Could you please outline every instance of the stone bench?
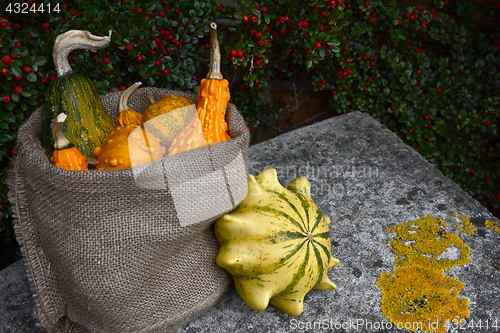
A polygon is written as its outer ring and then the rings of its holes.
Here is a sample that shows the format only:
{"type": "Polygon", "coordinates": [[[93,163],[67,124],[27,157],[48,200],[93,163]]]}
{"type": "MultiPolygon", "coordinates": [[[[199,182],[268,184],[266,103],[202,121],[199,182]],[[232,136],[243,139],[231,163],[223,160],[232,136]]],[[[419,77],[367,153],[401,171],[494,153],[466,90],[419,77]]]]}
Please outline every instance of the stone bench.
{"type": "MultiPolygon", "coordinates": [[[[280,182],[284,185],[299,176],[306,176],[312,184],[311,195],[323,213],[331,218],[330,231],[333,256],[339,259],[341,263],[328,271],[328,276],[339,287],[335,290],[323,291],[313,290],[305,297],[303,315],[292,317],[271,306],[261,312],[249,309],[232,286],[206,314],[186,324],[179,332],[256,332],[329,331],[364,332],[371,331],[398,332],[402,330],[369,329],[368,322],[379,325],[390,322],[381,311],[381,290],[376,284],[380,274],[394,271],[395,254],[383,242],[391,236],[387,228],[428,215],[441,218],[448,223],[447,231],[457,234],[471,250],[470,263],[447,270],[445,274],[460,280],[466,287],[460,291],[460,296],[469,299],[470,321],[500,325],[500,234],[485,226],[485,220],[497,221],[491,213],[387,129],[368,115],[358,112],[354,112],[284,134],[250,148],[250,172],[254,175],[269,167],[277,169],[280,182]],[[467,236],[456,228],[457,218],[452,217],[453,213],[469,216],[477,230],[474,236],[467,236]]],[[[22,262],[17,263],[0,272],[0,333],[32,333],[43,332],[31,315],[35,307],[22,262]]],[[[494,332],[495,328],[484,328],[465,329],[468,332],[494,332]]]]}

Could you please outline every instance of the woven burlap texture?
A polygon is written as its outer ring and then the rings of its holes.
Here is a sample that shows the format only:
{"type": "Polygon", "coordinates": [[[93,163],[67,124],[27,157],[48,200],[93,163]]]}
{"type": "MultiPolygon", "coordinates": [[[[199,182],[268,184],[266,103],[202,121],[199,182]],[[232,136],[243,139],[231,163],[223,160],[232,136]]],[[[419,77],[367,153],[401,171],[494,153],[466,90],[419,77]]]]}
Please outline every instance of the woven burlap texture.
{"type": "MultiPolygon", "coordinates": [[[[18,132],[17,156],[9,173],[9,198],[13,205],[15,233],[21,249],[37,307],[35,315],[49,332],[104,332],[108,333],[143,332],[170,332],[209,309],[226,289],[231,277],[214,262],[219,248],[213,232],[213,221],[233,209],[245,197],[247,188],[249,132],[244,121],[234,105],[229,102],[226,116],[232,140],[169,157],[150,163],[155,178],[163,169],[165,186],[153,190],[137,183],[132,169],[109,171],[67,171],[52,165],[40,143],[42,106],[35,111],[18,132]],[[178,209],[182,211],[185,227],[179,222],[178,209]],[[196,183],[196,194],[192,191],[196,183]]],[[[156,101],[168,94],[180,94],[198,100],[196,95],[156,88],[141,88],[131,95],[128,104],[131,109],[143,113],[149,105],[147,95],[152,94],[156,101]]],[[[100,97],[106,109],[114,119],[118,111],[118,104],[122,91],[100,97]]]]}

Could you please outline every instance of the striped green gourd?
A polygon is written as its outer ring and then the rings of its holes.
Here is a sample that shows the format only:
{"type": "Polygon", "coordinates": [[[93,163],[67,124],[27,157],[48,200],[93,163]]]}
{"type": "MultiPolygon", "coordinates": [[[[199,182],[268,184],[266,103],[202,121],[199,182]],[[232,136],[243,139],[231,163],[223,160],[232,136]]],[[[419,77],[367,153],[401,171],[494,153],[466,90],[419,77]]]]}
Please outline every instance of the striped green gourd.
{"type": "Polygon", "coordinates": [[[332,256],[329,229],[330,219],[321,212],[311,198],[309,180],[300,176],[285,187],[279,183],[275,169],[270,168],[263,171],[255,177],[249,174],[248,193],[245,199],[230,213],[220,218],[215,225],[215,233],[220,246],[216,261],[218,265],[228,271],[233,277],[238,293],[250,308],[260,311],[266,309],[269,303],[294,317],[302,313],[304,296],[312,289],[326,290],[337,288],[327,276],[327,270],[340,262],[332,256]]]}
{"type": "Polygon", "coordinates": [[[100,49],[109,44],[112,35],[103,37],[94,36],[87,31],[72,30],[58,36],[54,45],[53,56],[59,78],[51,82],[45,96],[45,107],[42,117],[43,132],[42,137],[42,144],[50,155],[52,151],[54,143],[51,130],[54,119],[61,113],[68,115],[61,129],[64,135],[73,145],[79,149],[86,158],[93,158],[92,152],[95,147],[100,145],[110,132],[116,129],[115,123],[104,107],[97,90],[92,80],[81,74],[73,73],[67,59],[69,52],[75,49],[100,49]]]}

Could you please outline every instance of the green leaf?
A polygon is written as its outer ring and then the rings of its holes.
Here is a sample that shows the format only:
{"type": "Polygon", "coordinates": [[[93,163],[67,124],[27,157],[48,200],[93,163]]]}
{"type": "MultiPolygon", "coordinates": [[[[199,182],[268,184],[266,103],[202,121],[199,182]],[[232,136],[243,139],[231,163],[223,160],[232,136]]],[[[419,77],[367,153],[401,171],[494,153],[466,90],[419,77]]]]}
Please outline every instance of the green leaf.
{"type": "Polygon", "coordinates": [[[32,72],[28,74],[26,78],[27,78],[28,81],[32,82],[36,82],[37,80],[37,76],[32,72]]]}
{"type": "Polygon", "coordinates": [[[18,102],[20,97],[19,94],[13,93],[11,96],[12,101],[14,102],[18,102]]]}
{"type": "Polygon", "coordinates": [[[11,74],[19,77],[22,76],[22,72],[20,68],[16,66],[11,66],[10,68],[10,72],[11,74]]]}
{"type": "Polygon", "coordinates": [[[41,56],[35,58],[34,64],[38,66],[42,66],[46,64],[47,62],[46,58],[45,58],[41,56]]]}

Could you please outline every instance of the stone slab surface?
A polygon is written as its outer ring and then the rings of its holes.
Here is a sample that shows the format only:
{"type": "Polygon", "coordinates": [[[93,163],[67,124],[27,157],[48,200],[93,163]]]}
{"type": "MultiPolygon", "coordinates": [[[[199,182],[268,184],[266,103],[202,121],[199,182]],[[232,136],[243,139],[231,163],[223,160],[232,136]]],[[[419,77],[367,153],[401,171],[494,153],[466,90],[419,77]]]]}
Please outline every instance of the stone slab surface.
{"type": "MultiPolygon", "coordinates": [[[[458,234],[470,249],[471,263],[443,272],[459,280],[466,286],[459,294],[469,300],[470,320],[500,324],[500,235],[484,225],[486,220],[497,221],[491,213],[382,125],[366,114],[354,112],[287,133],[250,148],[250,170],[253,175],[269,167],[277,169],[279,182],[285,185],[300,176],[307,177],[312,185],[312,197],[323,213],[331,218],[330,230],[333,256],[340,260],[339,264],[328,271],[328,276],[339,288],[327,291],[312,290],[305,298],[303,314],[294,318],[271,306],[261,312],[249,309],[232,286],[211,310],[202,316],[186,324],[177,332],[409,332],[408,330],[382,329],[375,325],[388,325],[389,321],[381,311],[381,291],[375,284],[381,273],[393,271],[395,256],[383,242],[390,236],[386,228],[427,215],[441,218],[448,224],[446,231],[458,234]],[[453,213],[469,216],[478,230],[474,236],[467,236],[458,230],[453,213]]],[[[19,262],[0,272],[0,333],[36,333],[44,331],[35,326],[35,321],[31,316],[35,306],[29,291],[29,286],[22,263],[19,262]]],[[[482,328],[450,330],[456,332],[496,332],[495,328],[482,328]]]]}

